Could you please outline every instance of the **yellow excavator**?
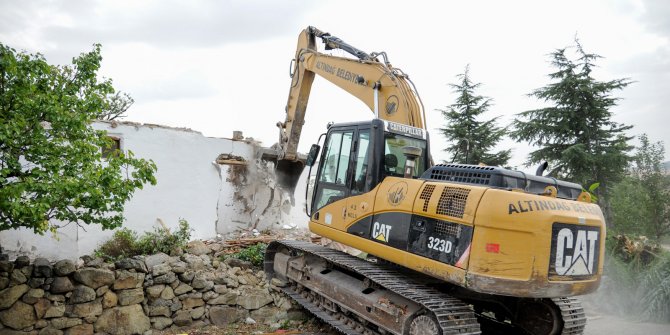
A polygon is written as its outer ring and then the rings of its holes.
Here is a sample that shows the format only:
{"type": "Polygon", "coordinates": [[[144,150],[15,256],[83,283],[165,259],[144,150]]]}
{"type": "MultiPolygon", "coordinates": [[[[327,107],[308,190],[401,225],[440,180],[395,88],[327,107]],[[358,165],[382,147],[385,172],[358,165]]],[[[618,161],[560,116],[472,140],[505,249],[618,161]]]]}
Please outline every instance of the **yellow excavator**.
{"type": "Polygon", "coordinates": [[[366,259],[306,242],[276,240],[267,247],[264,265],[272,284],[280,288],[308,310],[344,334],[407,334],[411,335],[482,334],[583,334],[586,322],[584,311],[575,296],[590,293],[598,288],[603,268],[605,227],[602,212],[580,185],[543,176],[544,165],[533,175],[498,167],[462,164],[433,164],[423,106],[414,86],[406,74],[390,64],[385,53],[367,53],[313,27],[309,27],[300,34],[291,74],[292,79],[284,122],[279,122],[280,140],[274,151],[279,174],[287,184],[295,183],[304,165],[316,168],[314,184],[306,210],[311,232],[366,253],[366,259]],[[306,158],[298,156],[297,149],[313,80],[316,73],[363,101],[375,113],[371,121],[328,125],[322,147],[313,144],[306,158]],[[352,58],[334,56],[317,51],[316,40],[322,39],[326,50],[339,49],[351,54],[352,58]]]}

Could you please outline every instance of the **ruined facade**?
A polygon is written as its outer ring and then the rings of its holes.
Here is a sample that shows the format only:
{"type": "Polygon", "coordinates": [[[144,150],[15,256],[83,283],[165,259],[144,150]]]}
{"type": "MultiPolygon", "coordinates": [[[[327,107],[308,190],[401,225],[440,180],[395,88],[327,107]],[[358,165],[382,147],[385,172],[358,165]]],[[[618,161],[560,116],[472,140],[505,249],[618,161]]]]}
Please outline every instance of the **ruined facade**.
{"type": "MultiPolygon", "coordinates": [[[[238,134],[235,139],[205,137],[201,133],[188,129],[127,122],[99,122],[94,123],[94,128],[107,131],[109,136],[116,140],[121,150],[130,150],[138,157],[152,159],[159,169],[156,174],[157,186],[145,185],[144,189],[137,191],[125,206],[124,215],[126,219],[124,226],[138,232],[151,231],[158,223],[175,228],[179,219],[186,219],[193,229],[192,239],[214,238],[218,234],[226,234],[239,229],[279,229],[286,225],[305,224],[307,219],[302,210],[304,206],[304,182],[296,191],[296,207],[291,207],[288,195],[278,190],[273,179],[272,164],[257,159],[256,154],[259,144],[238,134]]],[[[104,231],[98,226],[80,226],[70,223],[61,228],[56,235],[36,236],[31,230],[23,229],[0,232],[0,244],[12,257],[21,254],[37,255],[51,259],[64,258],[73,259],[91,252],[103,241],[112,235],[114,231],[104,231]]]]}

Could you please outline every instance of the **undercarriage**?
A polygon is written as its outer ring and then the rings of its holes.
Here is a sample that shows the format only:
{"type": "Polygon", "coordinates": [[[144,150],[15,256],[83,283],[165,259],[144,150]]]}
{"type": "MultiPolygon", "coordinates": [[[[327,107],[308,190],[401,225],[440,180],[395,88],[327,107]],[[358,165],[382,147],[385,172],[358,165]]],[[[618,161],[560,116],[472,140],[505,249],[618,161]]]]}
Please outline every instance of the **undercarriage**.
{"type": "Polygon", "coordinates": [[[586,321],[583,310],[576,298],[527,299],[480,294],[447,284],[438,283],[423,275],[379,262],[370,262],[339,251],[300,241],[277,241],[269,244],[265,258],[265,270],[269,278],[274,278],[273,283],[312,313],[342,333],[354,335],[384,335],[389,334],[412,335],[483,334],[527,334],[536,335],[565,334],[575,335],[583,333],[586,321]]]}

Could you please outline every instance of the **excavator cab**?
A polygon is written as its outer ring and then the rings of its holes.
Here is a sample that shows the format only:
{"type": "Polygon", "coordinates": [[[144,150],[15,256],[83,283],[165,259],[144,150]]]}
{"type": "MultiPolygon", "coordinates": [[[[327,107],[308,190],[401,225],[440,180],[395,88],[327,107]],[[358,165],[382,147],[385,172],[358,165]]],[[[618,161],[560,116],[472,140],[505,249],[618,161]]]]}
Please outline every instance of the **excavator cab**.
{"type": "Polygon", "coordinates": [[[333,124],[328,131],[320,157],[311,199],[307,199],[310,204],[310,213],[314,212],[326,205],[338,200],[368,192],[388,176],[403,177],[407,158],[402,151],[406,147],[415,147],[421,149],[421,153],[416,160],[416,166],[411,174],[411,178],[419,178],[429,165],[427,136],[424,130],[377,119],[367,122],[333,124]]]}

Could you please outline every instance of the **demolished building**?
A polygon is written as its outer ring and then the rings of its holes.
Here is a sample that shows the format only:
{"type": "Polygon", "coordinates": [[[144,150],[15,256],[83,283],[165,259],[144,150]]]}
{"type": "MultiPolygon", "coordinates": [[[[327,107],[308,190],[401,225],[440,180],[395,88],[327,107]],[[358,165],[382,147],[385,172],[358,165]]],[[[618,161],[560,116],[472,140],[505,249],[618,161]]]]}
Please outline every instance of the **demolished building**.
{"type": "MultiPolygon", "coordinates": [[[[291,205],[290,195],[278,187],[274,178],[273,165],[258,158],[260,143],[237,132],[230,138],[216,138],[204,136],[199,132],[188,129],[130,122],[106,121],[97,121],[92,125],[95,129],[107,131],[118,149],[133,152],[135,156],[153,160],[157,166],[156,185],[148,185],[134,193],[132,198],[124,207],[125,227],[138,232],[152,231],[158,224],[176,228],[178,220],[185,219],[193,229],[192,238],[203,239],[231,233],[239,230],[264,229],[279,229],[305,223],[304,199],[297,199],[295,206],[291,205]]],[[[36,236],[32,230],[25,228],[0,232],[0,244],[9,255],[28,254],[54,259],[66,258],[75,259],[82,255],[91,253],[97,246],[112,235],[113,231],[105,231],[96,225],[79,225],[75,223],[60,223],[61,227],[55,235],[36,236]]],[[[304,177],[295,194],[304,194],[304,177]]]]}

